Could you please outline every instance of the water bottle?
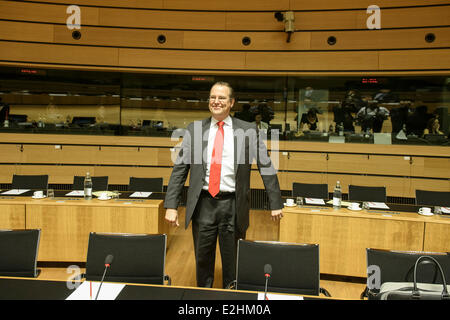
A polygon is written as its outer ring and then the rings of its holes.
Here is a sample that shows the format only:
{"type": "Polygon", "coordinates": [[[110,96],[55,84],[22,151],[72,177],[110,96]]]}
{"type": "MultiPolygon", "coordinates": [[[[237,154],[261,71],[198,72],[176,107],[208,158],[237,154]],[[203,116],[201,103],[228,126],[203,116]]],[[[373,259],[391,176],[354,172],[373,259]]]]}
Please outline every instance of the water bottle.
{"type": "Polygon", "coordinates": [[[337,183],[334,189],[333,196],[333,208],[336,209],[340,209],[341,207],[342,196],[342,192],[341,188],[340,181],[337,181],[337,183]]]}
{"type": "Polygon", "coordinates": [[[342,121],[341,124],[339,126],[338,133],[339,131],[339,136],[343,136],[344,134],[344,127],[342,121]]]}
{"type": "Polygon", "coordinates": [[[91,200],[92,198],[92,180],[89,172],[88,171],[84,180],[84,199],[87,200],[91,200]]]}

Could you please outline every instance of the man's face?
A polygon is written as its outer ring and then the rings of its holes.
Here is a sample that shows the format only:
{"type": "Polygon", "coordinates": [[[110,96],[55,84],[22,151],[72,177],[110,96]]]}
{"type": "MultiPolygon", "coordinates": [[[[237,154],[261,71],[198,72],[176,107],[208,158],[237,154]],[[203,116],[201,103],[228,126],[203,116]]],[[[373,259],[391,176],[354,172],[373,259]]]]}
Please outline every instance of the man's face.
{"type": "Polygon", "coordinates": [[[230,99],[230,89],[226,86],[216,85],[211,88],[209,102],[209,108],[212,115],[217,121],[221,121],[225,119],[229,115],[232,108],[234,104],[234,99],[230,99]]]}

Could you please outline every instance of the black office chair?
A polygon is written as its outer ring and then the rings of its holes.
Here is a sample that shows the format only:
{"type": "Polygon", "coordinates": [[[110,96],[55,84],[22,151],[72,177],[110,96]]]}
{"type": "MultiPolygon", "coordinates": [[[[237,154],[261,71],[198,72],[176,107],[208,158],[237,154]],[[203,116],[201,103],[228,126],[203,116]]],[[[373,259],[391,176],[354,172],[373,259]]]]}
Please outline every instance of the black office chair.
{"type": "Polygon", "coordinates": [[[48,186],[48,180],[49,176],[47,175],[18,175],[14,174],[13,176],[12,183],[12,189],[23,189],[42,190],[46,190],[48,186]]]}
{"type": "Polygon", "coordinates": [[[37,260],[40,237],[40,229],[33,229],[29,230],[0,230],[0,276],[27,277],[37,277],[40,270],[37,269],[37,260]]]}
{"type": "Polygon", "coordinates": [[[89,238],[85,279],[91,281],[100,281],[102,277],[105,267],[105,259],[107,255],[113,255],[113,261],[105,277],[105,281],[112,282],[144,283],[145,284],[163,284],[166,280],[170,286],[170,277],[164,274],[166,250],[166,234],[161,234],[151,235],[145,234],[141,235],[137,234],[110,234],[90,233],[89,238]]]}
{"type": "Polygon", "coordinates": [[[318,295],[322,293],[329,297],[331,295],[326,290],[320,287],[319,254],[319,244],[303,244],[272,242],[250,241],[239,239],[238,246],[235,288],[238,290],[245,290],[264,291],[265,287],[265,277],[264,268],[266,264],[270,264],[272,268],[272,273],[268,283],[268,291],[293,294],[318,295]]]}
{"type": "Polygon", "coordinates": [[[355,185],[349,185],[349,201],[366,201],[381,202],[386,203],[386,187],[359,186],[355,185]]]}
{"type": "Polygon", "coordinates": [[[292,194],[293,197],[297,197],[297,196],[310,198],[327,199],[329,198],[328,188],[328,184],[317,184],[297,183],[293,183],[292,194]]]}
{"type": "MultiPolygon", "coordinates": [[[[92,190],[95,191],[106,191],[108,188],[108,176],[94,176],[96,177],[91,177],[92,181],[92,190]]],[[[83,176],[74,176],[73,185],[72,190],[84,190],[84,181],[85,177],[83,176]]]]}
{"type": "Polygon", "coordinates": [[[163,190],[163,178],[146,178],[130,177],[128,188],[128,191],[132,191],[153,192],[162,192],[163,190]]]}
{"type": "Polygon", "coordinates": [[[419,205],[437,206],[446,207],[450,207],[450,192],[433,191],[417,190],[416,191],[416,204],[419,205]]]}
{"type": "MultiPolygon", "coordinates": [[[[376,283],[380,286],[386,282],[413,282],[414,264],[419,257],[424,255],[431,256],[437,260],[444,271],[444,275],[446,279],[450,279],[450,253],[439,253],[411,251],[399,251],[368,248],[366,249],[367,257],[367,266],[371,271],[368,270],[368,277],[369,283],[376,283]],[[373,273],[376,267],[379,271],[378,275],[373,273]]],[[[433,283],[442,284],[442,279],[439,270],[436,265],[425,259],[418,270],[417,281],[421,283],[433,283]]],[[[366,288],[361,295],[361,299],[367,297],[374,300],[375,294],[379,292],[379,288],[366,288]]]]}

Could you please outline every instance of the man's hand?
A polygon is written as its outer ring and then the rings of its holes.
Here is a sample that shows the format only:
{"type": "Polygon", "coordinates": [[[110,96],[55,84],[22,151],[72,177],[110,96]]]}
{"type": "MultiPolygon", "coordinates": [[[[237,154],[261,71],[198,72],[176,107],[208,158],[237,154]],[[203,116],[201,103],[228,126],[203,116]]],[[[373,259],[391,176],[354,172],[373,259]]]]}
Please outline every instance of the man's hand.
{"type": "Polygon", "coordinates": [[[280,209],[276,210],[272,210],[271,213],[271,218],[273,221],[277,221],[279,220],[283,217],[282,210],[283,209],[280,209]]]}
{"type": "Polygon", "coordinates": [[[172,226],[177,227],[179,226],[178,219],[178,213],[177,209],[166,209],[165,220],[172,226]]]}

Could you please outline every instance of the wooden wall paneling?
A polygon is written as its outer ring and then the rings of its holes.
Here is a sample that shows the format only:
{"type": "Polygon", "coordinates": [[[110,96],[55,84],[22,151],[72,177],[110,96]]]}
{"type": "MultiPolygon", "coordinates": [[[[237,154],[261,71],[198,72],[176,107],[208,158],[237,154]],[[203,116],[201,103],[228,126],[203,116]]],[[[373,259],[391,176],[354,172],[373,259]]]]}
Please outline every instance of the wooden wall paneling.
{"type": "Polygon", "coordinates": [[[369,155],[366,161],[364,162],[365,172],[369,174],[379,174],[401,176],[411,176],[411,167],[409,157],[395,156],[373,155],[369,155]]]}
{"type": "Polygon", "coordinates": [[[450,223],[437,223],[427,222],[425,225],[424,251],[439,252],[450,252],[450,223]]]}
{"type": "Polygon", "coordinates": [[[137,49],[131,49],[119,48],[119,66],[124,67],[138,67],[157,68],[180,69],[224,69],[229,70],[244,69],[246,62],[245,52],[232,52],[198,51],[188,51],[137,49]]]}
{"type": "Polygon", "coordinates": [[[416,70],[435,69],[437,70],[450,69],[450,49],[411,50],[406,51],[383,51],[379,52],[379,66],[380,70],[416,70]],[[408,59],[404,59],[406,55],[408,59]]]}
{"type": "Polygon", "coordinates": [[[13,175],[17,173],[17,171],[16,164],[1,164],[0,167],[0,182],[3,183],[12,183],[12,179],[13,175]]]}
{"type": "MultiPolygon", "coordinates": [[[[317,2],[311,2],[303,0],[290,0],[290,10],[308,10],[341,9],[353,9],[358,8],[365,9],[371,5],[375,3],[371,0],[343,0],[338,2],[331,0],[325,0],[317,2]]],[[[387,0],[378,0],[376,3],[380,8],[384,8],[406,6],[423,6],[424,2],[419,0],[398,0],[394,2],[387,0]]],[[[448,4],[448,1],[444,0],[432,0],[425,2],[429,5],[440,4],[448,4]]]]}
{"type": "Polygon", "coordinates": [[[0,163],[18,163],[21,161],[22,155],[21,148],[23,147],[19,144],[1,144],[0,147],[0,163]]]}
{"type": "MultiPolygon", "coordinates": [[[[328,183],[327,178],[327,173],[318,173],[296,172],[285,172],[281,174],[281,178],[283,183],[280,182],[282,190],[292,190],[293,186],[293,183],[304,183],[319,184],[328,183]]],[[[332,187],[334,188],[334,184],[332,187]]]]}
{"type": "Polygon", "coordinates": [[[429,179],[411,178],[410,181],[411,188],[409,193],[411,194],[411,197],[415,197],[415,190],[441,191],[446,191],[446,192],[450,191],[450,179],[446,180],[436,179],[429,179]]]}
{"type": "Polygon", "coordinates": [[[450,178],[450,158],[443,158],[421,157],[412,157],[411,176],[420,177],[450,178]]]}
{"type": "MultiPolygon", "coordinates": [[[[250,11],[252,10],[271,11],[296,10],[353,9],[357,8],[364,9],[374,2],[367,0],[345,0],[337,2],[332,0],[325,0],[318,2],[310,2],[302,0],[249,0],[244,2],[237,0],[230,0],[225,3],[219,0],[198,0],[194,2],[187,0],[116,0],[112,1],[96,0],[75,0],[70,3],[81,5],[142,8],[157,9],[176,9],[199,10],[250,11]]],[[[419,0],[398,0],[394,2],[387,0],[378,0],[377,5],[383,8],[406,6],[423,6],[423,1],[419,0]]],[[[428,0],[426,5],[448,4],[448,0],[428,0]]],[[[59,4],[66,4],[67,0],[46,0],[40,2],[59,4]]],[[[22,2],[32,1],[26,0],[22,2]]]]}
{"type": "Polygon", "coordinates": [[[106,26],[137,28],[151,28],[174,29],[189,29],[222,30],[226,29],[226,13],[222,12],[181,11],[140,10],[131,9],[99,8],[99,25],[106,26]]]}
{"type": "MultiPolygon", "coordinates": [[[[251,189],[265,189],[264,184],[259,171],[257,170],[251,170],[250,185],[251,189]]],[[[281,189],[285,189],[281,186],[283,183],[283,174],[280,172],[278,172],[277,175],[279,181],[281,189]]]]}
{"type": "MultiPolygon", "coordinates": [[[[53,42],[54,38],[53,30],[53,26],[49,24],[42,24],[21,22],[5,21],[0,21],[0,39],[4,40],[25,41],[53,42]]],[[[69,32],[66,26],[65,29],[69,32]]]]}
{"type": "Polygon", "coordinates": [[[378,52],[370,52],[359,51],[357,52],[246,52],[246,70],[270,70],[297,71],[301,70],[318,71],[349,70],[378,70],[378,52]]]}
{"type": "Polygon", "coordinates": [[[73,177],[76,175],[81,176],[85,176],[87,172],[90,172],[91,176],[96,176],[96,167],[92,166],[70,166],[48,165],[18,165],[16,169],[16,174],[27,175],[34,175],[49,174],[49,184],[73,184],[73,177]]]}
{"type": "MultiPolygon", "coordinates": [[[[382,9],[381,14],[381,29],[389,28],[410,27],[444,26],[448,25],[450,10],[450,8],[447,4],[442,6],[418,7],[394,8],[382,9]]],[[[365,9],[358,12],[357,17],[357,25],[362,29],[367,29],[366,22],[369,16],[365,9]]]]}
{"type": "MultiPolygon", "coordinates": [[[[172,172],[172,167],[132,167],[110,166],[96,166],[95,169],[95,175],[100,176],[109,176],[109,184],[116,184],[129,185],[129,177],[146,177],[150,178],[155,177],[162,177],[164,186],[168,184],[170,176],[172,172]]],[[[188,186],[188,179],[186,183],[188,186]]]]}
{"type": "Polygon", "coordinates": [[[82,35],[80,39],[76,40],[72,38],[72,30],[68,30],[66,26],[54,26],[54,42],[57,43],[80,44],[102,46],[127,47],[142,47],[165,48],[183,48],[184,31],[160,30],[131,29],[94,27],[83,26],[80,31],[82,35]],[[160,44],[157,39],[159,35],[165,35],[167,41],[163,44],[160,44]]]}
{"type": "MultiPolygon", "coordinates": [[[[445,47],[450,41],[450,28],[420,28],[416,29],[372,30],[327,31],[311,33],[311,50],[346,50],[350,49],[357,50],[381,49],[418,48],[424,48],[445,47]],[[429,33],[434,33],[436,37],[435,41],[431,43],[425,42],[425,35],[429,33]],[[331,46],[326,42],[329,36],[334,36],[337,40],[335,44],[331,46]]],[[[297,33],[291,37],[295,39],[299,33],[297,33]]]]}
{"type": "Polygon", "coordinates": [[[95,165],[96,163],[95,154],[98,147],[92,146],[71,146],[54,144],[56,145],[24,145],[23,150],[23,156],[21,160],[22,163],[67,164],[88,164],[95,165]]]}
{"type": "Polygon", "coordinates": [[[18,62],[30,62],[43,63],[97,65],[117,66],[118,62],[118,52],[116,48],[84,47],[78,46],[58,45],[23,43],[19,43],[0,41],[0,60],[6,60],[18,62]]]}
{"type": "Polygon", "coordinates": [[[290,43],[286,43],[286,34],[284,31],[274,32],[254,32],[248,31],[234,32],[194,31],[184,31],[184,39],[183,48],[188,49],[202,49],[206,50],[211,48],[223,50],[306,50],[310,50],[310,42],[311,32],[299,32],[292,36],[290,43]],[[244,37],[248,37],[251,41],[249,45],[243,45],[242,41],[244,37]]]}
{"type": "Polygon", "coordinates": [[[0,229],[25,229],[25,205],[21,204],[0,204],[0,229]]]}
{"type": "Polygon", "coordinates": [[[366,167],[368,159],[368,156],[364,154],[342,154],[328,153],[328,163],[327,161],[328,170],[326,171],[333,173],[339,172],[346,173],[358,173],[363,174],[368,172],[366,167]]]}
{"type": "MultiPolygon", "coordinates": [[[[0,1],[0,19],[20,20],[24,21],[43,22],[63,24],[65,25],[66,21],[69,16],[66,12],[66,10],[69,5],[57,5],[41,3],[28,3],[24,1],[0,1]]],[[[94,7],[81,7],[81,25],[97,25],[99,21],[98,15],[99,13],[99,9],[94,7]]]]}
{"type": "Polygon", "coordinates": [[[288,166],[289,170],[297,171],[311,171],[326,172],[328,166],[327,157],[327,153],[317,153],[295,152],[289,152],[288,159],[288,166]]]}

